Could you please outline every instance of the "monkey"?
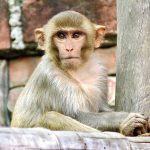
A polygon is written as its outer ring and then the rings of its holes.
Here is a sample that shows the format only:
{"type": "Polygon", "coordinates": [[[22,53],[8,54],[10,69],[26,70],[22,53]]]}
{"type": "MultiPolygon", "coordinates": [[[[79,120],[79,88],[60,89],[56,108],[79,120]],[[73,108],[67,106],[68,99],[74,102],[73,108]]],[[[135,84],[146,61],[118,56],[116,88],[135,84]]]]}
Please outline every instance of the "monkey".
{"type": "Polygon", "coordinates": [[[113,111],[109,106],[107,102],[107,73],[106,69],[100,60],[94,54],[94,48],[97,48],[101,44],[102,38],[105,32],[105,26],[97,25],[93,23],[85,16],[73,10],[70,10],[61,12],[52,17],[42,28],[35,29],[35,36],[39,49],[45,50],[45,54],[31,76],[28,82],[17,100],[12,116],[11,127],[27,128],[32,127],[43,127],[52,130],[60,130],[79,131],[88,132],[111,131],[119,132],[127,136],[139,135],[147,132],[147,118],[139,113],[117,112],[113,111]]]}

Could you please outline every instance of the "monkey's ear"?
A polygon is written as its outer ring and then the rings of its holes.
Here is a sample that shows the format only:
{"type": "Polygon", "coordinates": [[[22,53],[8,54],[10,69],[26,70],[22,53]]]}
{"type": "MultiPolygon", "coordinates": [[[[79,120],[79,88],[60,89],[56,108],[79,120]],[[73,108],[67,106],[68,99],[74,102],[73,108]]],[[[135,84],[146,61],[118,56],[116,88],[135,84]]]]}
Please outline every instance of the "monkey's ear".
{"type": "Polygon", "coordinates": [[[38,44],[38,48],[42,49],[43,51],[44,49],[44,43],[45,41],[44,32],[43,28],[38,28],[34,30],[35,38],[35,39],[38,44]]]}
{"type": "Polygon", "coordinates": [[[106,27],[101,25],[94,24],[96,32],[95,44],[95,48],[98,48],[100,45],[102,41],[103,37],[105,33],[106,27]]]}

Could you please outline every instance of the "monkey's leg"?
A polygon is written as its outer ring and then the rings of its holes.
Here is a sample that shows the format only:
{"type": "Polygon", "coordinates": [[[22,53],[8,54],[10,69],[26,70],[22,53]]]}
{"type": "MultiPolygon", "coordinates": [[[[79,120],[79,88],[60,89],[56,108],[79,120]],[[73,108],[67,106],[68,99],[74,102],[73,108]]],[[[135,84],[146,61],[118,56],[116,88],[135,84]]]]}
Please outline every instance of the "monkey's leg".
{"type": "Polygon", "coordinates": [[[51,130],[58,130],[75,131],[82,131],[93,132],[97,132],[99,131],[93,128],[83,124],[70,117],[64,115],[57,112],[51,111],[52,112],[48,112],[42,116],[42,117],[39,121],[37,125],[38,126],[50,129],[51,130]]]}

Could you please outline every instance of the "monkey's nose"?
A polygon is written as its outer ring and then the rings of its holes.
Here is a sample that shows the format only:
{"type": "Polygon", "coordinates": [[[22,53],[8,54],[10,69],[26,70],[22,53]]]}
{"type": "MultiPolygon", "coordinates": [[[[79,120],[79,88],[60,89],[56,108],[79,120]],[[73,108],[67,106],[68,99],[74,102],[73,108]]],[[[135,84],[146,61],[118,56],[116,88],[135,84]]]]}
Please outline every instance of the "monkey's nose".
{"type": "Polygon", "coordinates": [[[71,39],[70,38],[66,40],[65,47],[67,52],[69,52],[73,51],[73,45],[71,39]]]}
{"type": "Polygon", "coordinates": [[[67,49],[65,50],[69,52],[73,51],[73,48],[69,49],[67,49]]]}

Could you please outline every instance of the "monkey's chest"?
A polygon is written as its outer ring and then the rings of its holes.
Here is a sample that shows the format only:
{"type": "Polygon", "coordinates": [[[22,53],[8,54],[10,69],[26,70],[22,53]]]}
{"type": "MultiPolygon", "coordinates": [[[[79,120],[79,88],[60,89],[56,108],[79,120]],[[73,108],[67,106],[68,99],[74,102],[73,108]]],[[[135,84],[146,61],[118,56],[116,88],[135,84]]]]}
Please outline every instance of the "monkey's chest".
{"type": "Polygon", "coordinates": [[[96,107],[99,107],[99,100],[103,91],[100,91],[103,89],[100,87],[104,85],[100,85],[101,82],[99,77],[98,74],[94,74],[92,75],[88,76],[90,75],[88,75],[82,78],[83,77],[80,77],[77,79],[79,83],[79,85],[81,89],[82,90],[84,95],[85,95],[85,100],[84,98],[85,104],[86,102],[88,106],[91,105],[90,107],[95,107],[91,109],[93,109],[93,111],[97,111],[98,108],[96,107]]]}
{"type": "Polygon", "coordinates": [[[84,76],[79,76],[74,78],[79,82],[79,83],[81,86],[82,87],[85,89],[89,89],[87,90],[92,91],[94,92],[96,89],[96,92],[99,88],[99,85],[98,87],[100,80],[100,75],[99,77],[98,73],[94,73],[96,74],[87,74],[84,76]]]}
{"type": "Polygon", "coordinates": [[[85,72],[86,71],[84,71],[80,73],[80,72],[76,74],[72,74],[72,78],[76,81],[77,87],[78,85],[80,89],[81,87],[81,89],[88,97],[92,98],[98,95],[99,92],[100,94],[101,90],[100,86],[101,80],[101,74],[100,76],[99,71],[93,68],[92,69],[88,69],[90,70],[85,72]]]}
{"type": "Polygon", "coordinates": [[[85,93],[91,100],[93,103],[97,101],[99,97],[100,92],[101,93],[100,89],[101,90],[98,85],[99,80],[88,79],[90,80],[82,82],[81,83],[81,87],[82,89],[85,93]]]}
{"type": "MultiPolygon", "coordinates": [[[[83,80],[83,78],[74,79],[74,81],[71,80],[69,85],[63,83],[63,80],[62,82],[63,84],[61,84],[60,89],[55,92],[54,91],[55,95],[52,94],[52,98],[53,100],[51,104],[53,110],[55,111],[62,112],[65,114],[73,114],[79,110],[87,112],[93,111],[91,112],[98,112],[99,108],[99,94],[101,93],[100,90],[97,85],[98,80],[94,75],[94,78],[87,78],[83,80]],[[63,87],[61,86],[63,85],[63,87]]],[[[55,87],[54,89],[56,89],[55,87]]]]}

